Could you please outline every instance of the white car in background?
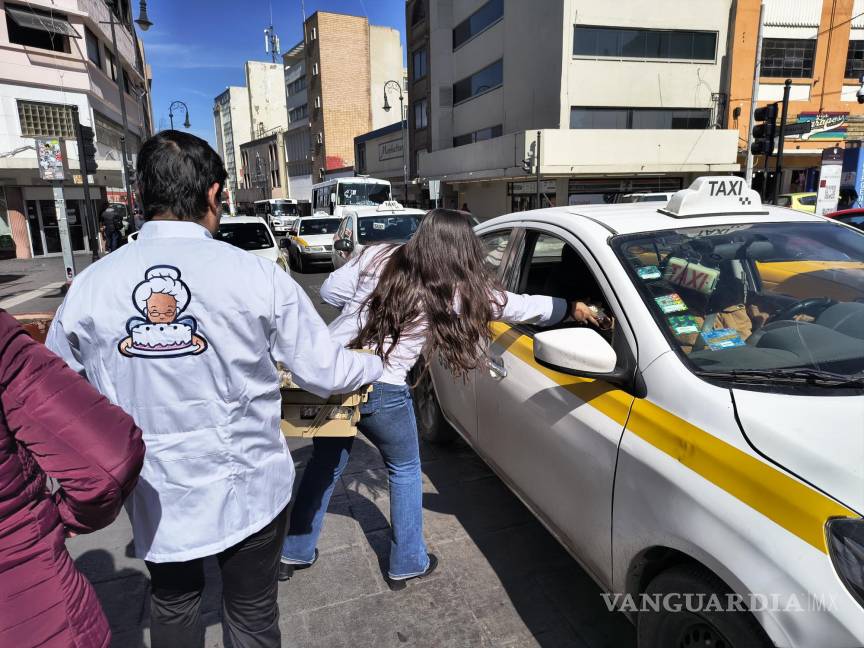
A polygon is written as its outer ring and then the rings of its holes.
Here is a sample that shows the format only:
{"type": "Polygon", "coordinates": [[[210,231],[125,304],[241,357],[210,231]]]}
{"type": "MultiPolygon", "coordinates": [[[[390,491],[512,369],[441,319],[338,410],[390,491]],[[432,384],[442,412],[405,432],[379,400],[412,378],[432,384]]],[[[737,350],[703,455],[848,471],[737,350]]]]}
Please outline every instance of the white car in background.
{"type": "Polygon", "coordinates": [[[381,243],[405,243],[413,236],[426,212],[418,209],[406,208],[396,201],[387,201],[376,207],[359,207],[352,209],[346,209],[345,214],[333,239],[332,260],[335,269],[340,267],[353,257],[359,255],[366,246],[381,243]]]}
{"type": "Polygon", "coordinates": [[[332,216],[317,214],[312,216],[302,217],[296,220],[288,233],[288,238],[283,239],[280,244],[283,249],[287,251],[290,268],[304,274],[313,265],[325,264],[330,267],[332,261],[331,256],[333,237],[339,227],[340,219],[332,216]]]}
{"type": "Polygon", "coordinates": [[[219,230],[215,238],[226,242],[275,263],[283,270],[288,271],[288,263],[271,230],[262,218],[253,216],[223,216],[220,222],[219,230]]]}

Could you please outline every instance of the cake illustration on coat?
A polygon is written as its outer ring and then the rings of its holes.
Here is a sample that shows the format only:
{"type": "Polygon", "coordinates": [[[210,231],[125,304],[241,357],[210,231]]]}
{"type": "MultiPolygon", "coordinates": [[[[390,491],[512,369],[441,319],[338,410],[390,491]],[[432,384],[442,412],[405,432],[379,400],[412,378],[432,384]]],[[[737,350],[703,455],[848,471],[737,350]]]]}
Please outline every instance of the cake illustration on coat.
{"type": "Polygon", "coordinates": [[[178,268],[166,265],[157,265],[146,270],[144,280],[135,287],[132,297],[135,307],[144,317],[132,317],[126,324],[127,336],[120,341],[118,348],[121,354],[132,357],[161,358],[200,354],[208,348],[208,342],[198,332],[197,320],[190,316],[180,317],[191,301],[191,293],[186,283],[181,280],[181,273],[178,268]]]}

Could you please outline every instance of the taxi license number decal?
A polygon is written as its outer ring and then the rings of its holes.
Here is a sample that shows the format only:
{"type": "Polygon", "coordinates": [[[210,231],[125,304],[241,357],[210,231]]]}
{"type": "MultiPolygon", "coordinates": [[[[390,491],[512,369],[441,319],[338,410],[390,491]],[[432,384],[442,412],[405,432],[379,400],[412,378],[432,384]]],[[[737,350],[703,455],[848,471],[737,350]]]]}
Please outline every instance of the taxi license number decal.
{"type": "Polygon", "coordinates": [[[683,311],[687,311],[687,306],[680,296],[676,293],[655,297],[655,301],[664,314],[683,311]]]}
{"type": "Polygon", "coordinates": [[[382,222],[373,222],[373,229],[378,230],[385,230],[386,228],[386,224],[382,222]]]}
{"type": "Polygon", "coordinates": [[[665,278],[671,283],[709,295],[713,292],[720,274],[718,270],[675,257],[671,257],[665,271],[665,278]]]}
{"type": "Polygon", "coordinates": [[[675,316],[668,318],[668,324],[676,334],[684,334],[699,333],[699,327],[695,318],[691,315],[684,315],[682,316],[675,316]]]}
{"type": "Polygon", "coordinates": [[[641,279],[646,280],[652,280],[661,278],[661,273],[658,267],[654,265],[650,265],[648,266],[640,267],[636,269],[638,275],[641,279]]]}
{"type": "Polygon", "coordinates": [[[709,349],[714,350],[720,350],[746,345],[738,332],[734,329],[725,328],[727,329],[718,329],[702,333],[702,337],[709,349]]]}

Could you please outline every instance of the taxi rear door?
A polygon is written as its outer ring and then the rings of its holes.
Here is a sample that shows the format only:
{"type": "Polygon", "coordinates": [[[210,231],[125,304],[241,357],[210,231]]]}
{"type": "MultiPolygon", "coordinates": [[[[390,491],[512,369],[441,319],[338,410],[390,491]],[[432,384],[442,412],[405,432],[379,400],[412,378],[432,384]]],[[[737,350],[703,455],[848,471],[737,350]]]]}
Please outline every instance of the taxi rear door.
{"type": "MultiPolygon", "coordinates": [[[[477,448],[569,548],[600,583],[611,582],[611,531],[613,486],[618,446],[635,396],[602,380],[582,378],[550,370],[535,363],[533,356],[533,337],[538,328],[494,323],[496,338],[490,350],[489,370],[476,372],[475,385],[478,416],[477,448]]],[[[526,228],[521,253],[512,255],[509,262],[516,263],[509,288],[514,291],[604,302],[615,319],[615,351],[631,354],[628,366],[635,366],[635,340],[608,283],[589,251],[573,235],[556,227],[534,224],[526,228]]]]}

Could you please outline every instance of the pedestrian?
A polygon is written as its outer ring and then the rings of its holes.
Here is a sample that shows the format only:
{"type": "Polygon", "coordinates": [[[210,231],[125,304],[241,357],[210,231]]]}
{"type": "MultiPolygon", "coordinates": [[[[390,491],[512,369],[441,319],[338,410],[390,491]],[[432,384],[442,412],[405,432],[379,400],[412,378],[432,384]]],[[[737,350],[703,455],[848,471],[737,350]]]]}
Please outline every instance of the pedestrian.
{"type": "MultiPolygon", "coordinates": [[[[464,376],[481,364],[490,336],[489,322],[493,320],[555,324],[569,315],[578,321],[598,323],[586,304],[548,297],[505,293],[485,267],[483,247],[463,212],[438,208],[428,213],[409,242],[401,246],[384,244],[370,247],[329,276],[319,291],[323,299],[343,312],[329,327],[335,338],[352,348],[369,348],[384,360],[385,372],[362,407],[358,429],[380,450],[387,468],[390,492],[391,541],[388,580],[391,589],[403,589],[408,580],[430,574],[438,564],[435,556],[427,553],[423,535],[421,475],[417,428],[406,376],[421,354],[440,363],[457,376],[464,376]]],[[[318,557],[316,546],[332,491],[348,460],[354,438],[315,438],[313,442],[314,452],[301,481],[279,567],[280,579],[291,578],[295,569],[312,566],[318,557]]]]}
{"type": "Polygon", "coordinates": [[[32,339],[10,315],[0,309],[0,495],[0,646],[20,648],[108,648],[111,638],[109,626],[92,586],[78,570],[64,545],[65,538],[98,530],[110,524],[118,515],[123,499],[131,492],[141,469],[144,453],[143,437],[130,416],[115,406],[41,344],[32,339]],[[47,478],[56,479],[57,489],[49,493],[47,478]]]}
{"type": "Polygon", "coordinates": [[[101,226],[107,252],[113,252],[120,247],[120,230],[122,227],[122,219],[118,219],[114,206],[110,204],[102,211],[100,216],[101,226]]]}
{"type": "Polygon", "coordinates": [[[462,206],[461,211],[465,212],[470,214],[471,213],[467,203],[466,201],[462,206]]]}
{"type": "Polygon", "coordinates": [[[49,331],[49,344],[139,422],[148,447],[140,482],[128,503],[137,557],[145,559],[151,578],[151,640],[153,648],[201,648],[205,642],[200,610],[205,558],[216,557],[222,574],[223,624],[235,648],[280,646],[276,573],[294,477],[294,465],[280,429],[281,401],[276,362],[282,362],[298,385],[319,395],[351,391],[380,377],[382,362],[376,355],[349,352],[333,340],[305,292],[278,265],[213,238],[219,227],[221,195],[227,175],[219,156],[205,141],[187,133],[170,130],[159,133],[145,143],[138,156],[137,181],[145,221],[135,242],[87,268],[74,282],[49,331]]]}

